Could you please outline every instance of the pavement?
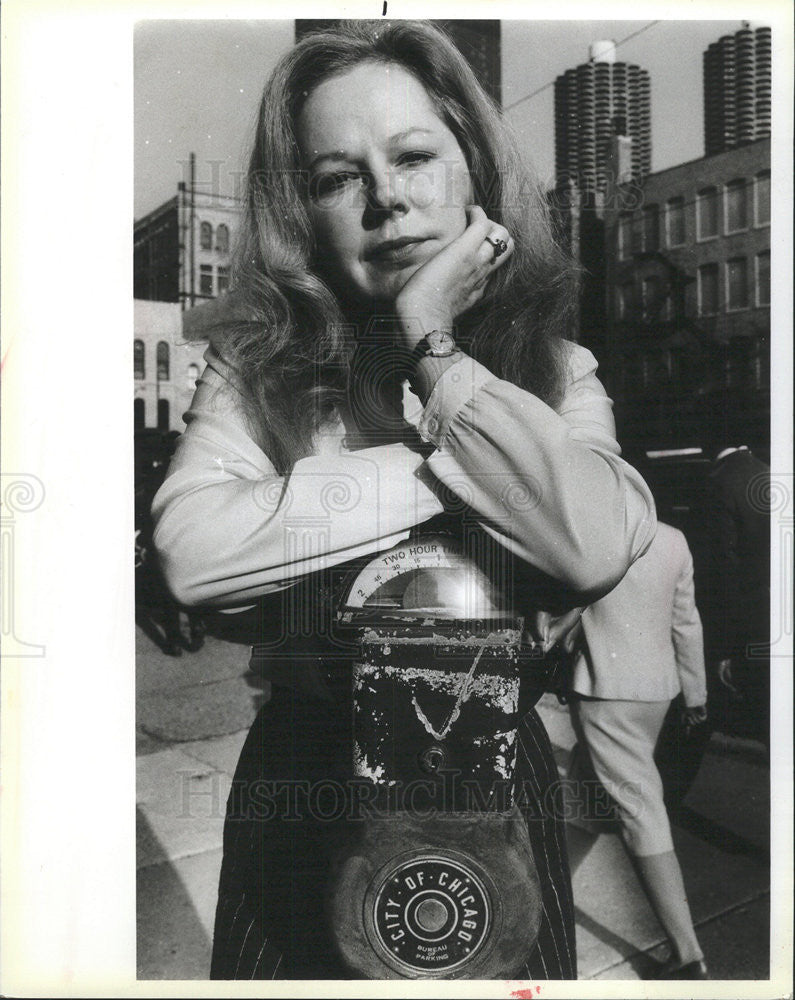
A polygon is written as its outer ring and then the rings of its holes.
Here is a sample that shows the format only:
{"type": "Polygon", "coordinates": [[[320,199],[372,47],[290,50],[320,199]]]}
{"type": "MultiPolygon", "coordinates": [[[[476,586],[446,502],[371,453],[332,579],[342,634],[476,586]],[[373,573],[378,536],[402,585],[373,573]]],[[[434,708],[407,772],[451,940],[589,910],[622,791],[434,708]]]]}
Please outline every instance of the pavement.
{"type": "MultiPolygon", "coordinates": [[[[137,798],[138,978],[142,980],[200,980],[208,978],[215,896],[221,861],[224,806],[238,756],[250,724],[269,693],[267,685],[247,672],[248,647],[209,635],[202,650],[176,658],[163,654],[151,637],[153,630],[137,628],[137,798]]],[[[715,735],[712,739],[695,782],[672,826],[696,929],[714,980],[764,980],[769,978],[770,869],[769,856],[769,771],[763,747],[715,735]]],[[[663,935],[616,834],[602,834],[572,879],[576,909],[579,978],[585,980],[637,980],[667,953],[663,935]]],[[[547,695],[539,705],[562,771],[574,740],[566,708],[547,695]]]]}

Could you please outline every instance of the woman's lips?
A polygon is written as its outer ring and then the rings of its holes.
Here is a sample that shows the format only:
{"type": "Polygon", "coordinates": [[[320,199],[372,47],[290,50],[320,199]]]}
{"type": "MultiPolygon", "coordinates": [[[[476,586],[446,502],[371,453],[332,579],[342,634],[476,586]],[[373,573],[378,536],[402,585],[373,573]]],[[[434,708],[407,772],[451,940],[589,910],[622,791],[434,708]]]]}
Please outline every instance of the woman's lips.
{"type": "Polygon", "coordinates": [[[369,262],[377,265],[398,266],[407,265],[415,261],[420,249],[428,239],[424,237],[404,237],[394,240],[384,241],[366,252],[365,259],[369,262]]]}

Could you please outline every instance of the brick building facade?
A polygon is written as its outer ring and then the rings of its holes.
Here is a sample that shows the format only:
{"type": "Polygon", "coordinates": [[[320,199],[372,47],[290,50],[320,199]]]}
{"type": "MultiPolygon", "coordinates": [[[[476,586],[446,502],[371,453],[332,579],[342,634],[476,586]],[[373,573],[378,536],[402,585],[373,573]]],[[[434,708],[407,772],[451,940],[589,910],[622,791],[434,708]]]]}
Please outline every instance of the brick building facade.
{"type": "Polygon", "coordinates": [[[770,230],[770,139],[762,140],[652,174],[643,183],[618,185],[605,210],[607,336],[603,357],[609,388],[615,399],[620,435],[631,448],[702,446],[715,435],[742,436],[763,455],[769,451],[770,230]]]}
{"type": "Polygon", "coordinates": [[[243,204],[235,198],[198,190],[189,184],[180,183],[177,195],[134,223],[134,295],[135,299],[179,303],[184,310],[221,294],[229,287],[231,254],[235,236],[239,228],[243,204]]]}

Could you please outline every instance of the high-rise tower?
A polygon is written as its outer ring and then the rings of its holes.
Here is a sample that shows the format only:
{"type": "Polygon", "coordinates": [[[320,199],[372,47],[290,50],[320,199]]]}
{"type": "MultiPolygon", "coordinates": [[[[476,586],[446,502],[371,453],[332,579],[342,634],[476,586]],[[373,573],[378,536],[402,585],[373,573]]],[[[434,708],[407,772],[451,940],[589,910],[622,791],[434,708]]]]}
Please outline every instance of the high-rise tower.
{"type": "Polygon", "coordinates": [[[724,36],[709,46],[703,55],[705,154],[709,156],[770,135],[771,115],[771,29],[767,27],[752,28],[747,22],[735,34],[724,36]]]}
{"type": "Polygon", "coordinates": [[[613,135],[627,135],[632,141],[631,174],[638,179],[645,177],[651,170],[650,84],[648,72],[636,65],[616,61],[615,44],[611,41],[597,41],[590,46],[589,61],[558,76],[555,82],[555,143],[557,186],[565,186],[570,179],[583,191],[603,191],[606,184],[606,167],[613,135]]]}

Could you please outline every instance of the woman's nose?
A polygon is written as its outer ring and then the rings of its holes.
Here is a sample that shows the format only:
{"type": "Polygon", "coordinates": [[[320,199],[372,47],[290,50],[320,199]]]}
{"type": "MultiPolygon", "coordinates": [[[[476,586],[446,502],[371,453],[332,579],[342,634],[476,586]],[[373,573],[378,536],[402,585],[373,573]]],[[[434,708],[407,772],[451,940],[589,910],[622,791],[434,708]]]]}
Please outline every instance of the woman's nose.
{"type": "Polygon", "coordinates": [[[373,210],[380,213],[406,212],[408,208],[408,200],[405,182],[400,173],[389,170],[383,170],[371,173],[368,189],[368,205],[373,210]]]}

